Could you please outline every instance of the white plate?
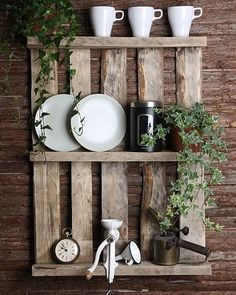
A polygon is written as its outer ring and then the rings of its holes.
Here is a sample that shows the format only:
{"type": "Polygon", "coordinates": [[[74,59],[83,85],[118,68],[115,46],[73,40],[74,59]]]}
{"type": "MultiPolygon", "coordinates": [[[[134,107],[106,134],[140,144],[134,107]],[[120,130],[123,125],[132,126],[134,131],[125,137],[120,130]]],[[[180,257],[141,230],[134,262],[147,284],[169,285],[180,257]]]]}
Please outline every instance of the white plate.
{"type": "MultiPolygon", "coordinates": [[[[49,148],[56,151],[71,151],[76,150],[79,146],[78,142],[76,142],[71,132],[68,124],[68,120],[70,120],[70,113],[74,105],[74,99],[72,95],[64,94],[60,94],[49,97],[42,106],[42,111],[51,114],[44,117],[44,126],[48,125],[53,129],[51,130],[45,129],[45,133],[46,137],[44,145],[49,148]]],[[[42,133],[39,125],[35,129],[38,136],[40,136],[42,133]]],[[[40,114],[40,109],[36,113],[35,120],[39,120],[40,114]]]]}
{"type": "Polygon", "coordinates": [[[79,128],[81,127],[80,119],[78,114],[74,115],[71,119],[71,129],[76,140],[84,147],[89,150],[94,151],[105,151],[110,150],[117,146],[121,141],[125,135],[126,127],[126,116],[124,111],[121,105],[113,98],[107,95],[101,94],[94,94],[86,97],[79,102],[76,107],[84,121],[83,131],[82,135],[78,135],[79,128]]]}

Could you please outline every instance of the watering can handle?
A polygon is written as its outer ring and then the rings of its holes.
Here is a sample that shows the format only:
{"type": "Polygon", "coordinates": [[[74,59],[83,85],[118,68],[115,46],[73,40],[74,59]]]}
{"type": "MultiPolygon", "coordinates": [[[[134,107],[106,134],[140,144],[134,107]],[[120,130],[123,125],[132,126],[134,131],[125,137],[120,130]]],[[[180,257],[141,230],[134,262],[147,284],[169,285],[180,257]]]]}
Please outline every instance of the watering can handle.
{"type": "Polygon", "coordinates": [[[201,246],[194,243],[193,243],[180,239],[179,242],[179,246],[183,248],[187,249],[191,251],[196,252],[205,256],[206,256],[207,259],[211,253],[211,249],[210,249],[206,247],[201,246]]]}

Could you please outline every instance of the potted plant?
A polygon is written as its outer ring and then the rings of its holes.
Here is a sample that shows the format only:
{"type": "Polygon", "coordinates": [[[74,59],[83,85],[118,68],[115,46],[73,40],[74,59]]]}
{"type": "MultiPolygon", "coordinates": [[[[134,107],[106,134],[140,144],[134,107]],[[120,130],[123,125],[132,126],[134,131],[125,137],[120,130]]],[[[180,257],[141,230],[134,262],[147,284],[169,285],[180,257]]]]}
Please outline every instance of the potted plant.
{"type": "Polygon", "coordinates": [[[44,143],[46,138],[45,131],[47,129],[51,129],[51,127],[44,124],[44,118],[50,114],[43,112],[42,105],[51,94],[47,91],[47,86],[51,79],[52,79],[51,74],[55,62],[65,62],[69,69],[69,71],[70,81],[75,74],[75,69],[71,69],[69,68],[71,51],[70,46],[78,32],[78,24],[74,8],[69,0],[63,0],[59,1],[55,0],[40,0],[36,1],[26,0],[19,0],[11,7],[12,17],[14,21],[14,28],[15,34],[26,37],[30,36],[37,37],[43,46],[39,51],[39,58],[40,69],[35,81],[36,86],[34,90],[37,99],[35,103],[37,108],[41,109],[39,120],[35,121],[35,126],[40,126],[41,133],[36,144],[38,150],[44,151],[44,143]],[[66,40],[65,49],[62,54],[60,46],[62,40],[66,40]]]}
{"type": "Polygon", "coordinates": [[[171,183],[171,193],[168,199],[168,203],[166,209],[162,212],[156,212],[150,208],[151,215],[158,227],[161,236],[175,236],[178,225],[179,216],[187,216],[190,209],[196,210],[208,229],[220,231],[222,226],[212,221],[204,216],[203,211],[204,206],[211,206],[215,204],[213,196],[212,186],[220,184],[223,178],[222,174],[218,166],[218,162],[226,161],[226,157],[225,153],[226,145],[221,136],[223,130],[219,122],[219,118],[208,113],[204,108],[203,104],[197,103],[191,108],[177,105],[166,107],[162,110],[165,124],[157,126],[155,134],[147,134],[143,137],[143,141],[147,144],[153,144],[157,138],[164,138],[163,134],[171,133],[170,130],[177,130],[181,147],[177,154],[178,166],[177,164],[178,179],[171,183]],[[204,202],[199,206],[195,205],[195,200],[200,191],[204,191],[204,202]],[[203,175],[204,171],[208,174],[208,178],[199,177],[199,170],[203,175]]]}

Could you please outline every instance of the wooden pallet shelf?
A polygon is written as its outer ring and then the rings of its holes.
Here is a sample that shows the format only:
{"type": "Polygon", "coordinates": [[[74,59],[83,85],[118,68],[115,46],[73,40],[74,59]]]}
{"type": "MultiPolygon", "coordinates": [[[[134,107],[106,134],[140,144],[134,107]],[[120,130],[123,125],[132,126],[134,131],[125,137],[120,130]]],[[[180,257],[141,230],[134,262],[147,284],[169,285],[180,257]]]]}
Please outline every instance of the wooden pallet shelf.
{"type": "MultiPolygon", "coordinates": [[[[142,201],[140,207],[140,231],[139,236],[143,262],[139,265],[128,266],[120,264],[116,271],[116,275],[138,275],[142,276],[161,275],[211,275],[211,266],[207,263],[196,264],[203,259],[187,250],[180,251],[181,261],[185,260],[189,263],[172,266],[159,266],[152,263],[149,248],[153,230],[150,220],[147,215],[147,209],[153,201],[157,210],[161,210],[166,202],[166,162],[176,162],[176,153],[166,151],[155,153],[140,153],[128,152],[124,150],[124,141],[117,150],[102,153],[84,151],[66,152],[46,152],[46,163],[44,155],[33,152],[29,155],[34,167],[34,203],[35,225],[35,264],[32,269],[33,276],[61,276],[78,275],[83,276],[87,268],[92,265],[94,256],[93,225],[93,211],[92,162],[101,162],[101,211],[99,215],[103,218],[115,218],[123,220],[123,224],[120,230],[120,238],[116,248],[119,252],[129,240],[128,195],[128,163],[133,162],[142,162],[140,168],[142,172],[142,201]],[[70,169],[71,213],[73,237],[80,245],[81,252],[78,261],[71,265],[56,265],[51,258],[50,250],[52,245],[61,235],[61,223],[63,211],[60,206],[60,166],[60,162],[70,162],[70,169]]],[[[137,99],[141,101],[150,100],[158,100],[164,102],[164,48],[173,48],[176,52],[176,103],[188,106],[201,101],[202,95],[202,49],[207,43],[206,37],[175,38],[171,37],[141,38],[114,37],[110,38],[84,37],[77,37],[72,44],[71,67],[78,70],[70,83],[76,94],[80,92],[85,96],[91,94],[91,50],[101,50],[101,74],[101,93],[107,94],[115,98],[125,108],[127,104],[127,51],[130,47],[137,51],[137,70],[138,92],[137,99]]],[[[187,225],[190,229],[190,234],[186,237],[189,241],[205,246],[205,227],[196,212],[191,212],[187,218],[180,217],[180,227],[187,225]]],[[[32,92],[32,114],[35,110],[35,78],[39,70],[39,50],[43,46],[34,38],[28,38],[28,44],[31,54],[32,92]]],[[[51,79],[47,90],[53,95],[58,93],[58,70],[55,62],[51,79]]],[[[104,276],[103,266],[99,266],[94,276],[104,276]]],[[[203,197],[202,192],[198,193],[195,197],[197,204],[201,204],[203,197]]],[[[198,179],[201,181],[201,172],[198,179]]],[[[61,44],[62,49],[66,43],[61,44]]]]}
{"type": "MultiPolygon", "coordinates": [[[[116,270],[116,276],[156,276],[183,275],[187,276],[192,275],[211,275],[211,265],[207,262],[199,264],[189,263],[181,263],[171,266],[164,266],[156,265],[148,261],[144,261],[137,265],[128,266],[124,264],[119,264],[116,270]]],[[[80,265],[76,264],[70,265],[46,264],[37,264],[32,266],[32,275],[35,276],[85,276],[86,270],[92,265],[86,264],[80,265]]],[[[105,276],[105,270],[102,265],[98,265],[98,266],[92,276],[105,276]]]]}
{"type": "Polygon", "coordinates": [[[120,162],[176,162],[176,152],[155,152],[151,153],[139,152],[134,152],[122,151],[114,152],[116,151],[110,152],[88,152],[84,151],[82,152],[46,152],[45,154],[32,152],[30,154],[30,161],[35,162],[40,162],[45,160],[49,162],[57,161],[62,162],[120,162]]]}
{"type": "MultiPolygon", "coordinates": [[[[152,37],[148,38],[128,37],[111,37],[107,38],[101,37],[77,37],[73,42],[70,49],[101,49],[108,48],[106,49],[129,48],[167,48],[174,47],[178,48],[185,47],[183,48],[190,47],[205,47],[207,44],[207,38],[205,37],[152,37]]],[[[32,37],[28,37],[28,47],[31,49],[36,49],[43,47],[37,39],[32,37]]],[[[66,42],[61,42],[61,48],[65,47],[66,42]]]]}

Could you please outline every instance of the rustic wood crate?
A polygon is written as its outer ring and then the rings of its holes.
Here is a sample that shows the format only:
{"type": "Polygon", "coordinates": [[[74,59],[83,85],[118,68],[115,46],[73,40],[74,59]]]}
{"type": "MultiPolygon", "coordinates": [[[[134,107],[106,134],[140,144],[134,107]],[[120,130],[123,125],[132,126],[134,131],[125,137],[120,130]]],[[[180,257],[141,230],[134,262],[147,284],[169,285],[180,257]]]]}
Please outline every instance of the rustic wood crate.
{"type": "MultiPolygon", "coordinates": [[[[124,151],[124,141],[113,151],[99,153],[82,151],[64,153],[60,152],[46,152],[46,163],[43,155],[32,153],[30,158],[34,163],[34,200],[35,222],[35,259],[36,265],[33,266],[33,275],[39,276],[50,275],[83,275],[93,260],[92,194],[92,162],[101,162],[101,181],[102,185],[101,202],[101,218],[117,218],[123,220],[123,224],[120,230],[120,239],[117,245],[118,252],[129,241],[128,218],[127,162],[141,162],[143,174],[143,193],[141,206],[140,227],[140,245],[144,262],[140,265],[131,267],[123,265],[118,266],[117,275],[206,275],[211,273],[211,267],[207,264],[191,265],[191,261],[200,261],[201,257],[187,250],[181,252],[181,260],[187,260],[188,263],[169,267],[158,266],[151,263],[149,247],[153,231],[146,209],[152,204],[157,210],[162,209],[166,201],[166,162],[176,161],[176,154],[171,152],[147,153],[135,153],[124,151]],[[72,225],[73,237],[79,242],[81,249],[80,257],[76,263],[68,266],[57,265],[51,260],[50,249],[54,241],[60,238],[60,179],[59,164],[64,161],[71,162],[71,181],[72,225]]],[[[78,37],[72,45],[71,66],[77,70],[71,85],[76,93],[82,92],[82,96],[90,95],[91,91],[91,49],[101,49],[101,92],[116,98],[125,107],[127,103],[127,48],[133,48],[137,50],[138,87],[138,100],[159,100],[165,103],[164,96],[163,51],[169,47],[176,48],[176,63],[177,103],[189,106],[201,100],[202,89],[201,84],[202,51],[201,47],[206,46],[206,38],[202,37],[176,38],[150,38],[146,39],[134,38],[110,38],[78,37]]],[[[187,218],[181,218],[180,227],[187,225],[190,229],[190,233],[187,239],[198,244],[205,245],[205,230],[204,225],[195,212],[191,212],[187,218]]],[[[31,52],[32,86],[32,112],[34,112],[34,103],[36,98],[33,91],[35,77],[39,69],[37,57],[41,45],[33,38],[28,38],[28,46],[31,52]]],[[[53,94],[58,94],[58,81],[57,64],[54,68],[48,91],[53,94]]],[[[100,267],[96,270],[95,275],[104,275],[104,270],[100,267]]],[[[198,194],[196,202],[202,202],[203,195],[198,194]]],[[[201,174],[199,170],[199,181],[201,174]]]]}

